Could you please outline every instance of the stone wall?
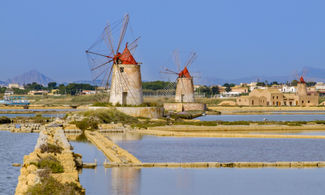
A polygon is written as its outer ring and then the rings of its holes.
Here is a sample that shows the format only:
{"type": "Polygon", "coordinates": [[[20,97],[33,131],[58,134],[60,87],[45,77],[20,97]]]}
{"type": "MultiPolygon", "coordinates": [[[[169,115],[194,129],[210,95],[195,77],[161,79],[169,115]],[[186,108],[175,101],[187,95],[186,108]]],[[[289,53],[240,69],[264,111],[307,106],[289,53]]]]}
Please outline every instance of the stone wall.
{"type": "Polygon", "coordinates": [[[192,111],[196,110],[205,111],[206,109],[206,104],[200,103],[164,103],[164,109],[167,111],[174,111],[178,112],[187,111],[192,111]]]}
{"type": "Polygon", "coordinates": [[[157,118],[163,117],[163,108],[159,107],[116,107],[116,111],[117,110],[131,116],[136,117],[157,118]]]}
{"type": "Polygon", "coordinates": [[[46,158],[50,156],[56,158],[60,162],[62,166],[64,171],[61,173],[50,173],[50,175],[59,182],[63,184],[68,183],[74,183],[81,188],[79,181],[79,177],[77,169],[75,154],[71,151],[71,147],[67,139],[64,134],[63,130],[55,128],[48,128],[41,131],[33,152],[28,155],[24,156],[24,162],[22,167],[20,171],[20,175],[18,178],[18,182],[15,194],[25,194],[29,188],[35,185],[40,183],[42,178],[42,169],[39,169],[37,165],[41,159],[46,158]],[[49,144],[58,146],[62,148],[61,153],[51,153],[42,151],[41,146],[49,144]]]}

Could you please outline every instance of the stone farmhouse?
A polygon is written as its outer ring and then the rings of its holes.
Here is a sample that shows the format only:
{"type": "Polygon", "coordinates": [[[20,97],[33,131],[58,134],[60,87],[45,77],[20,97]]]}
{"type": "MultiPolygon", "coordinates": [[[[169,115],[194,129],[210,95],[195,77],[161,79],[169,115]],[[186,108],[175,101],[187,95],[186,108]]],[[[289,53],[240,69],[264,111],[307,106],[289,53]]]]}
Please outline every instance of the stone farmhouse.
{"type": "Polygon", "coordinates": [[[250,92],[248,96],[241,96],[236,99],[237,105],[248,106],[315,106],[319,105],[319,96],[318,92],[314,91],[308,93],[306,84],[302,76],[299,82],[298,81],[296,93],[282,93],[279,89],[273,88],[259,89],[255,89],[251,92],[250,92]]]}

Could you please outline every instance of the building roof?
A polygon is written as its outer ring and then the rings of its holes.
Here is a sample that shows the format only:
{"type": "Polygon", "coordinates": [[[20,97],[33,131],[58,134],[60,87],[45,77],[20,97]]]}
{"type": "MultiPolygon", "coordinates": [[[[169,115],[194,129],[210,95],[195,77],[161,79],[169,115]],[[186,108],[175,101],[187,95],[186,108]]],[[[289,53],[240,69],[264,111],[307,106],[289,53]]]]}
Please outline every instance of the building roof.
{"type": "Polygon", "coordinates": [[[186,66],[178,75],[179,75],[179,78],[184,78],[182,77],[191,78],[191,76],[186,66]]]}
{"type": "Polygon", "coordinates": [[[127,46],[128,46],[126,42],[126,46],[122,54],[118,54],[113,58],[117,58],[122,61],[120,62],[123,64],[137,64],[137,63],[129,50],[127,46]]]}

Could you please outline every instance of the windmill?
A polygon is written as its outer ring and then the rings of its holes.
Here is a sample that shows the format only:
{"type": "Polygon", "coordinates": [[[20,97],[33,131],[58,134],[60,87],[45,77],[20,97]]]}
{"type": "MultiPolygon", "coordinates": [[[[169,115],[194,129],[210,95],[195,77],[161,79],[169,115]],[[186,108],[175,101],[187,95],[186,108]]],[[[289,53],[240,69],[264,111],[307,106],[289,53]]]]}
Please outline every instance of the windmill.
{"type": "Polygon", "coordinates": [[[194,102],[194,91],[193,78],[190,73],[189,74],[188,68],[194,61],[196,59],[197,55],[195,52],[191,52],[188,58],[188,59],[183,66],[181,70],[182,65],[180,60],[178,51],[175,50],[173,55],[174,59],[174,63],[177,65],[177,72],[166,68],[161,72],[167,74],[172,74],[177,75],[176,84],[175,102],[194,102]]]}
{"type": "Polygon", "coordinates": [[[100,85],[110,90],[110,95],[109,102],[114,105],[118,104],[125,105],[138,105],[143,103],[142,88],[140,65],[133,57],[133,53],[138,45],[139,37],[129,44],[124,40],[126,35],[129,21],[129,16],[127,13],[122,20],[112,24],[108,23],[101,34],[99,38],[86,52],[88,59],[89,65],[94,81],[100,82],[100,85]],[[116,45],[113,39],[113,35],[119,31],[120,36],[116,45]],[[120,52],[121,47],[125,44],[124,52],[120,52]]]}

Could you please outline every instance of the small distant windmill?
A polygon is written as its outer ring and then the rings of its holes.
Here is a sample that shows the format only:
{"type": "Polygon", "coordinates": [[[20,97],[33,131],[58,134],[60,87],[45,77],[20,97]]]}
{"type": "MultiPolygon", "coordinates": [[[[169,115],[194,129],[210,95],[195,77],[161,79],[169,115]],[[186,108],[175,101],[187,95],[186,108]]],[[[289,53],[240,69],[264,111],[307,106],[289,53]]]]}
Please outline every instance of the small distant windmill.
{"type": "Polygon", "coordinates": [[[295,74],[297,82],[297,89],[296,93],[300,96],[307,96],[307,87],[305,79],[305,74],[306,76],[307,70],[305,69],[303,69],[302,73],[298,74],[297,70],[295,73],[295,74]]]}
{"type": "Polygon", "coordinates": [[[191,52],[188,58],[188,59],[182,67],[182,64],[181,64],[178,51],[175,50],[173,54],[174,60],[174,62],[177,66],[177,72],[166,68],[161,72],[167,74],[172,74],[177,75],[177,78],[175,83],[176,85],[175,102],[194,102],[194,91],[193,78],[190,73],[189,74],[188,68],[194,61],[197,57],[197,55],[195,52],[191,52]]]}
{"type": "Polygon", "coordinates": [[[104,29],[100,37],[86,52],[90,68],[94,81],[99,81],[101,86],[105,87],[106,89],[110,89],[110,95],[109,102],[113,104],[130,105],[138,105],[143,102],[140,63],[136,62],[132,54],[138,45],[138,41],[140,37],[136,39],[131,43],[125,42],[124,39],[126,34],[129,21],[129,16],[127,13],[123,19],[123,20],[112,24],[108,23],[104,29]],[[119,27],[121,29],[119,39],[116,46],[114,43],[113,38],[113,34],[118,31],[119,27]],[[125,47],[121,54],[120,49],[124,43],[125,47]]]}

